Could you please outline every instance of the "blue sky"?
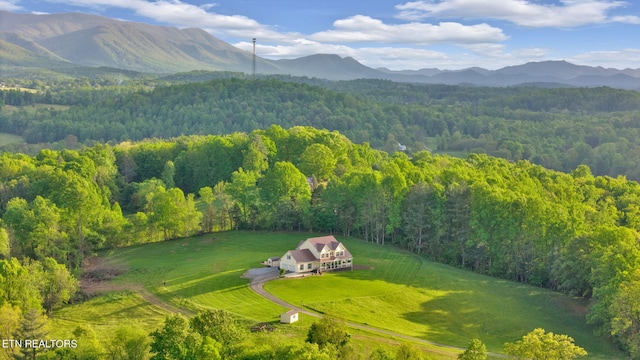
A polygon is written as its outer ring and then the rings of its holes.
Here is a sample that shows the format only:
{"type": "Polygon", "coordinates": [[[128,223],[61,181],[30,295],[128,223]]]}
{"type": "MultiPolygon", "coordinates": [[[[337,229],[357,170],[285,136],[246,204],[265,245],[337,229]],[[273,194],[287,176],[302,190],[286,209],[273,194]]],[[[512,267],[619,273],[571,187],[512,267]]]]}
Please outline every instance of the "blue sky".
{"type": "Polygon", "coordinates": [[[258,55],[268,58],[293,58],[319,53],[329,53],[352,57],[370,67],[386,67],[394,70],[427,68],[458,69],[476,66],[492,69],[534,61],[553,60],[566,60],[576,64],[620,68],[640,68],[640,4],[636,1],[599,0],[450,0],[399,1],[385,0],[330,0],[316,1],[294,0],[220,0],[216,2],[192,0],[0,0],[0,10],[27,13],[46,13],[78,11],[126,20],[181,27],[196,27],[205,29],[213,35],[242,49],[251,50],[251,39],[256,36],[258,55]]]}

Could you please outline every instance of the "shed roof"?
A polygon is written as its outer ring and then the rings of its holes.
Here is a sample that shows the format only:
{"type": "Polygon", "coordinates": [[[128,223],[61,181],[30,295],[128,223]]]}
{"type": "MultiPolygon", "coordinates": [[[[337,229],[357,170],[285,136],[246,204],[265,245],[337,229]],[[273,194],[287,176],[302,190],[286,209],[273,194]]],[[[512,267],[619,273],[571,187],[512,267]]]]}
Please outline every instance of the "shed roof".
{"type": "Polygon", "coordinates": [[[281,315],[290,316],[297,314],[299,312],[296,310],[293,309],[281,315]]]}

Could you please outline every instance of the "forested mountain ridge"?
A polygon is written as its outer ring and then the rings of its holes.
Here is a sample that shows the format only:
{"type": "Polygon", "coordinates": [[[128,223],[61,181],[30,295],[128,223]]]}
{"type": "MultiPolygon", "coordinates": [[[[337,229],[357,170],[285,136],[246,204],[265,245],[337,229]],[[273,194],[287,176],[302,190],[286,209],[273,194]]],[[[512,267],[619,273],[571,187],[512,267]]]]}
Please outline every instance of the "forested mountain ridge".
{"type": "Polygon", "coordinates": [[[484,153],[514,161],[525,160],[553,169],[569,172],[581,164],[587,164],[596,175],[624,176],[640,181],[640,158],[624,155],[640,152],[639,118],[640,114],[640,93],[610,88],[485,88],[439,85],[406,84],[380,80],[361,80],[334,82],[317,79],[285,77],[251,79],[231,73],[194,72],[166,77],[149,86],[142,82],[129,88],[116,85],[100,87],[99,83],[84,85],[77,89],[46,88],[36,93],[5,91],[1,93],[6,104],[22,106],[12,111],[0,112],[0,129],[24,136],[31,143],[60,141],[71,135],[81,142],[139,140],[150,137],[168,138],[182,135],[248,132],[275,124],[285,127],[304,125],[340,131],[356,142],[369,142],[374,147],[392,152],[398,150],[398,143],[407,146],[409,153],[427,149],[454,153],[465,157],[469,152],[484,153]],[[67,110],[42,107],[31,111],[29,105],[37,103],[72,106],[67,110]],[[184,82],[184,84],[157,86],[163,83],[184,82]],[[212,79],[201,83],[188,82],[212,79]]]}
{"type": "MultiPolygon", "coordinates": [[[[27,54],[23,54],[23,60],[38,57],[41,61],[38,67],[54,69],[60,67],[59,61],[64,61],[69,65],[93,67],[98,66],[105,66],[151,73],[171,73],[197,69],[247,71],[251,70],[252,55],[216,38],[200,29],[182,29],[121,21],[99,16],[76,13],[72,14],[66,13],[41,15],[25,14],[15,14],[0,10],[0,34],[4,34],[4,41],[20,46],[27,54]],[[47,58],[54,61],[48,64],[43,60],[47,58]],[[31,52],[35,48],[43,50],[38,52],[31,52]]],[[[264,72],[274,72],[279,68],[268,61],[258,58],[258,64],[264,72]]]]}
{"type": "MultiPolygon", "coordinates": [[[[640,185],[622,178],[594,177],[584,165],[567,174],[549,170],[522,160],[516,163],[475,153],[464,159],[433,155],[425,151],[414,153],[412,159],[400,152],[392,155],[372,149],[366,144],[354,144],[339,133],[305,127],[285,129],[274,125],[265,130],[221,136],[191,136],[171,140],[96,146],[82,151],[43,151],[35,157],[5,152],[0,158],[0,249],[4,258],[54,259],[74,269],[86,255],[98,249],[150,241],[161,241],[196,233],[233,229],[274,229],[319,231],[360,237],[375,244],[392,243],[440,262],[482,273],[553,289],[593,299],[594,305],[588,315],[589,321],[617,339],[622,347],[635,355],[637,330],[630,326],[640,278],[640,185]]],[[[19,298],[11,298],[12,305],[23,306],[19,298]]]]}
{"type": "MultiPolygon", "coordinates": [[[[0,70],[11,77],[26,78],[49,76],[63,76],[69,72],[68,67],[83,68],[101,66],[148,73],[168,74],[180,71],[204,70],[252,72],[252,54],[218,39],[201,29],[182,29],[131,22],[126,22],[99,16],[79,13],[36,14],[22,14],[0,11],[0,45],[5,48],[11,45],[18,48],[10,53],[0,51],[0,70]],[[19,62],[15,59],[19,52],[19,62]]],[[[401,82],[457,85],[461,84],[487,86],[509,86],[525,84],[537,84],[547,86],[585,86],[589,87],[606,86],[628,89],[640,89],[640,69],[610,69],[576,65],[561,61],[534,62],[495,70],[472,68],[457,70],[428,69],[413,71],[395,71],[369,68],[352,58],[328,54],[317,54],[296,59],[270,60],[257,56],[257,72],[263,74],[283,74],[314,77],[333,80],[374,79],[385,79],[401,82]]]]}

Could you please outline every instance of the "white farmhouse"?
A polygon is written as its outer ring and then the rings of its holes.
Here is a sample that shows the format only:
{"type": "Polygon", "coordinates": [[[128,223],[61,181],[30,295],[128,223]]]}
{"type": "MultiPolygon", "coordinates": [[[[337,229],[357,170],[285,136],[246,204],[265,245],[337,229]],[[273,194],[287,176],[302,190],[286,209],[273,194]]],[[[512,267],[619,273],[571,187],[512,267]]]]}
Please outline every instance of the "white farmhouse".
{"type": "Polygon", "coordinates": [[[322,236],[324,237],[309,238],[299,243],[295,250],[288,250],[280,259],[280,268],[290,272],[300,273],[317,271],[322,272],[347,268],[353,269],[353,258],[351,254],[344,245],[332,236],[322,236]]]}

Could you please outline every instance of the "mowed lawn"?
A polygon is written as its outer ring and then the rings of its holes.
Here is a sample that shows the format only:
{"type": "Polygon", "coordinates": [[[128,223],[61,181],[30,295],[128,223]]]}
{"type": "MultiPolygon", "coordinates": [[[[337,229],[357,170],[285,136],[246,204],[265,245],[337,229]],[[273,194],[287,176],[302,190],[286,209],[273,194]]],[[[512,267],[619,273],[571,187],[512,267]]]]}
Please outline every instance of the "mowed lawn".
{"type": "Polygon", "coordinates": [[[146,330],[161,328],[167,313],[161,309],[148,302],[135,292],[125,291],[120,291],[99,296],[82,303],[67,306],[54,312],[50,319],[50,334],[51,338],[63,339],[72,338],[71,335],[78,326],[89,326],[101,341],[107,341],[120,325],[127,324],[136,326],[146,330]]]}
{"type": "Polygon", "coordinates": [[[306,234],[298,234],[259,232],[224,232],[198,237],[130,247],[111,251],[105,254],[111,264],[123,268],[126,272],[114,280],[114,284],[140,284],[166,302],[178,307],[194,311],[210,309],[223,309],[251,320],[260,321],[273,321],[279,319],[279,315],[288,310],[259,296],[249,288],[249,280],[241,277],[250,268],[262,267],[261,262],[272,256],[281,256],[288,248],[295,247],[300,240],[306,238],[306,234]]]}
{"type": "MultiPolygon", "coordinates": [[[[367,265],[370,269],[332,273],[292,280],[276,280],[264,285],[268,291],[292,303],[357,322],[444,344],[465,347],[471,338],[481,338],[493,352],[502,352],[503,342],[516,340],[536,327],[573,336],[577,344],[586,348],[592,358],[623,358],[621,354],[614,353],[611,344],[594,335],[584,320],[585,304],[556,293],[497,279],[486,277],[423,260],[416,256],[393,247],[368,244],[360,240],[337,237],[353,252],[355,265],[367,265]]],[[[101,254],[110,265],[126,271],[112,281],[114,288],[142,287],[161,301],[175,307],[196,311],[221,308],[253,321],[277,321],[281,313],[288,310],[255,294],[248,286],[249,280],[240,277],[248,269],[261,266],[260,262],[271,256],[280,256],[303,240],[314,235],[301,233],[247,232],[227,232],[112,250],[101,254]]],[[[107,332],[124,319],[144,319],[143,327],[152,329],[162,322],[166,312],[146,301],[135,292],[120,292],[101,297],[57,311],[52,318],[63,329],[73,330],[76,324],[90,322],[99,333],[107,332]]],[[[313,320],[307,319],[293,329],[303,334],[313,320]]]]}
{"type": "Polygon", "coordinates": [[[354,264],[371,266],[370,270],[356,270],[352,272],[326,273],[321,276],[273,281],[265,285],[265,289],[273,294],[294,304],[359,323],[370,325],[444,344],[465,347],[471,338],[480,338],[492,352],[502,352],[504,343],[518,340],[523,335],[538,327],[557,333],[569,335],[590,353],[590,358],[612,359],[623,355],[615,351],[611,343],[593,335],[593,330],[585,321],[586,303],[554,292],[503,280],[487,277],[424,260],[415,255],[387,246],[377,246],[358,240],[339,238],[349,249],[354,256],[354,264]]]}

